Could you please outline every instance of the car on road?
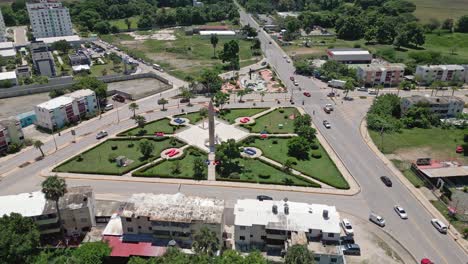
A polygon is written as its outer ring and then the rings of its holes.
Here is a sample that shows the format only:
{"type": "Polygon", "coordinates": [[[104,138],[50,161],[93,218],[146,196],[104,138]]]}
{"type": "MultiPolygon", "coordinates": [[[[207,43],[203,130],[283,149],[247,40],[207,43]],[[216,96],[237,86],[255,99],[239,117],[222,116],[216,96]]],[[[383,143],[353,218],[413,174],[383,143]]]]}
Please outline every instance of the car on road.
{"type": "Polygon", "coordinates": [[[332,112],[334,109],[332,104],[326,104],[325,107],[329,108],[332,112]]]}
{"type": "Polygon", "coordinates": [[[360,91],[367,92],[368,89],[365,87],[359,87],[355,90],[360,91]]]}
{"type": "Polygon", "coordinates": [[[361,255],[360,246],[357,244],[346,244],[342,246],[341,247],[344,255],[361,255]]]}
{"type": "Polygon", "coordinates": [[[331,125],[329,121],[325,120],[323,120],[323,125],[328,129],[332,128],[331,127],[331,125]]]}
{"type": "Polygon", "coordinates": [[[107,132],[103,130],[103,131],[98,132],[96,136],[96,139],[100,139],[105,137],[109,135],[108,134],[107,132]]]}
{"type": "Polygon", "coordinates": [[[405,210],[401,206],[397,205],[395,205],[394,208],[395,212],[399,215],[401,219],[408,219],[408,216],[405,210]]]}
{"type": "Polygon", "coordinates": [[[369,217],[369,220],[374,223],[380,226],[380,227],[384,227],[385,226],[385,222],[384,218],[374,213],[371,213],[369,217]]]}
{"type": "Polygon", "coordinates": [[[329,97],[334,97],[337,95],[333,92],[331,92],[326,95],[329,97]]]}
{"type": "Polygon", "coordinates": [[[261,201],[268,200],[273,200],[273,198],[269,196],[263,195],[258,195],[257,198],[257,200],[261,201]]]}
{"type": "Polygon", "coordinates": [[[431,259],[425,258],[423,258],[420,263],[421,264],[433,264],[435,263],[430,260],[431,259]]]}
{"type": "Polygon", "coordinates": [[[269,44],[272,44],[272,41],[269,41],[269,44]]]}
{"type": "Polygon", "coordinates": [[[352,226],[350,222],[347,218],[343,218],[341,222],[341,225],[346,235],[354,236],[352,235],[354,235],[354,231],[352,226]]]}
{"type": "Polygon", "coordinates": [[[113,109],[114,108],[113,104],[107,104],[104,109],[104,111],[109,111],[113,109]]]}
{"type": "Polygon", "coordinates": [[[440,220],[435,218],[430,220],[432,221],[431,222],[434,227],[441,233],[446,234],[447,232],[447,228],[448,230],[447,226],[440,220]]]}
{"type": "Polygon", "coordinates": [[[295,86],[299,86],[298,82],[294,80],[293,83],[295,86]]]}
{"type": "Polygon", "coordinates": [[[123,103],[124,101],[125,103],[125,97],[123,97],[123,96],[119,94],[115,94],[112,98],[112,100],[123,103]]]}
{"type": "Polygon", "coordinates": [[[304,92],[303,95],[307,97],[311,97],[311,94],[308,92],[304,92]]]}
{"type": "Polygon", "coordinates": [[[326,107],[322,108],[324,109],[325,113],[329,114],[332,110],[330,108],[326,107]]]}
{"type": "Polygon", "coordinates": [[[383,183],[388,187],[392,187],[392,182],[388,176],[381,176],[380,178],[383,183]]]}
{"type": "Polygon", "coordinates": [[[289,63],[291,62],[290,59],[287,59],[286,62],[289,63]]]}
{"type": "Polygon", "coordinates": [[[290,80],[294,82],[295,80],[294,76],[290,76],[290,80]]]}
{"type": "Polygon", "coordinates": [[[369,89],[368,92],[368,94],[373,95],[377,95],[377,90],[373,89],[369,89]]]}

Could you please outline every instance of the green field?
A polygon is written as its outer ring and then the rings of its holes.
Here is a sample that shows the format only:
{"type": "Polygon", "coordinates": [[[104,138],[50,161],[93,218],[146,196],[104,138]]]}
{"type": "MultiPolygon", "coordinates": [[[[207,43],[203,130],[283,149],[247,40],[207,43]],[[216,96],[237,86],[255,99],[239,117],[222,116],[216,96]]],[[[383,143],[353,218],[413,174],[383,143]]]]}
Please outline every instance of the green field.
{"type": "Polygon", "coordinates": [[[135,127],[126,131],[119,133],[119,136],[134,136],[136,135],[140,136],[147,135],[153,135],[157,132],[162,132],[166,134],[172,134],[174,131],[175,126],[170,125],[170,119],[166,118],[162,118],[164,119],[159,119],[154,121],[148,122],[143,128],[135,127]]]}
{"type": "Polygon", "coordinates": [[[293,161],[293,165],[292,168],[329,185],[342,189],[348,189],[349,185],[338,170],[335,165],[321,145],[318,144],[319,148],[316,150],[311,150],[309,154],[309,159],[305,160],[299,160],[288,155],[288,138],[271,138],[265,139],[255,138],[255,142],[246,145],[256,147],[262,150],[264,156],[283,164],[289,159],[293,161]],[[314,158],[310,156],[313,152],[321,154],[321,158],[314,158]]]}
{"type": "MultiPolygon", "coordinates": [[[[54,169],[55,172],[87,173],[96,174],[100,174],[121,175],[134,169],[154,159],[159,157],[161,151],[168,148],[173,147],[170,139],[166,138],[159,141],[149,139],[154,146],[153,155],[145,160],[139,150],[139,141],[143,139],[109,139],[89,150],[82,153],[63,163],[54,169]],[[134,162],[125,167],[118,167],[115,162],[109,161],[109,155],[112,153],[118,156],[122,155],[134,162]],[[112,150],[112,146],[117,146],[117,149],[112,150]],[[79,159],[80,155],[82,158],[81,162],[79,159]],[[133,146],[129,145],[133,142],[133,146]]],[[[181,147],[183,144],[175,140],[175,147],[181,147]]]]}
{"type": "Polygon", "coordinates": [[[414,12],[415,16],[423,22],[427,22],[429,19],[434,18],[441,20],[448,18],[458,19],[460,16],[468,14],[468,2],[465,0],[412,0],[408,0],[416,5],[416,11],[414,12]]]}
{"type": "MultiPolygon", "coordinates": [[[[190,147],[184,150],[186,153],[182,159],[172,160],[167,160],[155,165],[148,168],[142,169],[133,173],[133,176],[146,177],[153,177],[176,178],[180,178],[193,179],[194,173],[193,168],[194,160],[197,158],[207,159],[207,155],[201,151],[192,147],[190,147]],[[179,171],[174,171],[175,163],[178,163],[180,167],[179,171]]],[[[207,169],[205,169],[205,180],[207,173],[207,169]]]]}
{"type": "Polygon", "coordinates": [[[290,119],[294,116],[300,115],[296,108],[280,108],[258,118],[253,126],[251,131],[255,133],[259,133],[265,130],[269,133],[294,133],[294,119],[290,119]],[[281,128],[279,128],[278,124],[282,124],[284,126],[281,128]]]}
{"type": "MultiPolygon", "coordinates": [[[[115,20],[111,20],[109,21],[112,27],[114,24],[120,30],[126,30],[128,29],[124,19],[119,19],[115,20]]],[[[131,23],[131,25],[130,29],[137,29],[138,17],[139,16],[136,16],[128,18],[131,23]]]]}
{"type": "Polygon", "coordinates": [[[393,159],[391,160],[394,164],[402,173],[416,188],[421,188],[419,187],[425,186],[425,182],[412,171],[410,167],[412,165],[408,162],[403,161],[399,160],[393,159]]]}
{"type": "Polygon", "coordinates": [[[303,186],[308,187],[321,187],[314,182],[305,179],[298,176],[292,175],[279,169],[274,167],[259,160],[255,159],[242,159],[238,159],[240,164],[244,169],[239,175],[240,179],[225,178],[223,177],[217,176],[217,180],[225,181],[226,180],[231,181],[246,182],[267,184],[271,184],[286,185],[286,181],[290,181],[287,185],[303,186]]]}
{"type": "Polygon", "coordinates": [[[250,117],[254,115],[262,112],[268,109],[266,108],[240,108],[238,109],[224,109],[220,112],[219,117],[229,122],[230,123],[234,123],[236,118],[243,117],[250,117]]]}
{"type": "Polygon", "coordinates": [[[202,120],[202,118],[199,113],[198,111],[196,112],[186,113],[174,116],[174,117],[178,117],[185,118],[189,119],[191,124],[194,124],[202,120]]]}

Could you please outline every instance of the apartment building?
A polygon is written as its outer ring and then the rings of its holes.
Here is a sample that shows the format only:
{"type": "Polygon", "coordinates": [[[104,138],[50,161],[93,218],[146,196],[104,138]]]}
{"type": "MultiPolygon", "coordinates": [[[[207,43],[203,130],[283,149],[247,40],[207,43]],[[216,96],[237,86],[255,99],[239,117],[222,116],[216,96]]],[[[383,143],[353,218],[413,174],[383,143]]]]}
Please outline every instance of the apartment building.
{"type": "Polygon", "coordinates": [[[54,59],[52,54],[49,50],[48,45],[43,42],[31,42],[31,53],[33,64],[37,74],[44,76],[51,77],[55,77],[56,73],[54,59]]]}
{"type": "MultiPolygon", "coordinates": [[[[23,216],[32,218],[38,226],[41,235],[52,234],[60,232],[60,226],[58,220],[56,205],[55,201],[46,200],[44,194],[40,191],[23,193],[14,195],[0,196],[0,215],[15,213],[19,213],[23,216]]],[[[61,215],[63,227],[66,235],[71,236],[86,234],[95,224],[95,199],[91,186],[79,186],[77,187],[71,187],[67,189],[67,193],[59,200],[59,208],[61,215]]]]}
{"type": "Polygon", "coordinates": [[[329,242],[338,242],[340,238],[340,234],[341,230],[339,225],[340,217],[335,207],[326,205],[291,202],[286,199],[282,201],[262,201],[251,199],[238,200],[234,208],[235,224],[234,232],[236,249],[243,251],[247,251],[253,248],[264,250],[283,250],[293,243],[298,237],[302,237],[305,243],[316,241],[329,242]]]}
{"type": "Polygon", "coordinates": [[[338,48],[334,49],[328,49],[327,52],[328,59],[348,64],[354,64],[359,63],[357,64],[371,63],[372,59],[372,55],[369,51],[361,49],[353,48],[338,48]]]}
{"type": "Polygon", "coordinates": [[[430,110],[433,113],[439,114],[441,118],[454,117],[463,112],[464,102],[461,98],[453,96],[428,96],[414,95],[410,97],[406,97],[401,100],[401,110],[403,114],[415,105],[422,104],[426,105],[430,110]]]}
{"type": "Polygon", "coordinates": [[[421,83],[429,84],[434,81],[458,81],[465,82],[466,70],[462,65],[420,65],[416,67],[415,75],[421,83]]]}
{"type": "Polygon", "coordinates": [[[96,95],[91,89],[84,89],[83,90],[79,90],[72,93],[61,96],[40,104],[34,107],[34,111],[36,114],[36,125],[51,130],[58,129],[70,123],[78,122],[79,120],[87,115],[92,115],[96,113],[98,109],[96,95]]]}
{"type": "Polygon", "coordinates": [[[380,85],[386,85],[395,86],[399,84],[404,78],[404,74],[405,64],[391,63],[389,64],[373,64],[361,65],[357,66],[357,76],[359,80],[363,81],[365,85],[371,85],[369,86],[380,85]]]}
{"type": "Polygon", "coordinates": [[[143,193],[141,194],[133,194],[123,209],[120,215],[123,233],[123,241],[146,242],[157,241],[161,244],[161,241],[175,241],[178,246],[185,248],[191,248],[193,237],[202,227],[206,227],[210,230],[215,232],[221,244],[222,238],[224,220],[224,201],[220,200],[190,196],[186,196],[180,193],[172,195],[164,194],[159,194],[143,193]]]}
{"type": "Polygon", "coordinates": [[[6,27],[4,21],[3,15],[0,9],[0,42],[5,42],[7,40],[6,35],[6,27]]]}
{"type": "Polygon", "coordinates": [[[37,38],[44,38],[51,37],[66,36],[73,35],[72,24],[68,8],[62,6],[60,2],[53,0],[38,0],[26,4],[34,37],[37,38]]]}
{"type": "Polygon", "coordinates": [[[22,129],[21,124],[18,120],[14,119],[9,119],[7,120],[1,120],[0,123],[0,153],[5,153],[8,149],[8,145],[12,144],[13,143],[20,144],[22,143],[24,139],[24,135],[22,129]]]}

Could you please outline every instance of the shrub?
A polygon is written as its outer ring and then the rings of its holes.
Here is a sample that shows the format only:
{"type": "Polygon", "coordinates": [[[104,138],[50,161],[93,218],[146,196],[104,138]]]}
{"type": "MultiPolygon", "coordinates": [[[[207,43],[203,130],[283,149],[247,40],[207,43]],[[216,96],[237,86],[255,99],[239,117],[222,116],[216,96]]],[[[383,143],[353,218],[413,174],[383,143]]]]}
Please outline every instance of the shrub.
{"type": "Polygon", "coordinates": [[[292,165],[297,165],[297,163],[298,162],[294,161],[293,160],[292,165]]]}
{"type": "Polygon", "coordinates": [[[177,142],[175,138],[173,137],[171,137],[170,142],[171,145],[174,146],[178,143],[177,142]]]}
{"type": "Polygon", "coordinates": [[[468,142],[468,134],[465,134],[464,137],[464,142],[468,142]]]}
{"type": "Polygon", "coordinates": [[[117,145],[112,145],[111,148],[111,150],[115,150],[119,148],[118,147],[117,145]]]}
{"type": "Polygon", "coordinates": [[[279,113],[284,113],[284,109],[279,109],[279,113]]]}
{"type": "Polygon", "coordinates": [[[277,140],[273,140],[272,143],[273,144],[278,144],[278,141],[277,140]]]}
{"type": "Polygon", "coordinates": [[[229,178],[232,179],[240,179],[240,174],[238,172],[234,172],[230,174],[229,173],[229,178]]]}
{"type": "Polygon", "coordinates": [[[322,155],[321,153],[317,151],[313,151],[311,155],[313,158],[319,159],[323,156],[322,155]]]}
{"type": "Polygon", "coordinates": [[[320,148],[319,147],[317,144],[313,143],[312,145],[311,143],[311,148],[312,150],[316,150],[320,148]]]}
{"type": "Polygon", "coordinates": [[[108,156],[108,161],[111,162],[115,162],[116,158],[117,158],[117,154],[115,153],[110,153],[108,156]]]}
{"type": "Polygon", "coordinates": [[[283,178],[283,182],[284,184],[289,186],[294,184],[294,181],[289,178],[285,178],[284,180],[283,178]]]}
{"type": "Polygon", "coordinates": [[[268,179],[272,176],[269,175],[259,174],[258,177],[262,179],[268,179]]]}
{"type": "Polygon", "coordinates": [[[366,99],[368,97],[366,96],[359,96],[360,99],[366,99]]]}
{"type": "Polygon", "coordinates": [[[77,158],[77,162],[79,162],[83,161],[83,156],[81,153],[77,158]]]}
{"type": "Polygon", "coordinates": [[[134,147],[134,143],[130,143],[126,146],[129,148],[130,148],[134,147]]]}
{"type": "Polygon", "coordinates": [[[146,132],[147,131],[142,129],[137,132],[137,136],[141,136],[145,135],[146,132]]]}
{"type": "Polygon", "coordinates": [[[288,115],[284,115],[284,119],[288,119],[288,115]]]}

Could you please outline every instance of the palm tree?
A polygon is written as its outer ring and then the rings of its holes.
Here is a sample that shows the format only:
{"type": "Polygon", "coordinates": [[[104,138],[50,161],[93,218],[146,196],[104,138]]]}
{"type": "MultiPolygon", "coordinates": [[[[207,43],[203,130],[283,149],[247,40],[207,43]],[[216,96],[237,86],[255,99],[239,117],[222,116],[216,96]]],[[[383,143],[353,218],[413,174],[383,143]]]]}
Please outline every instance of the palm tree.
{"type": "Polygon", "coordinates": [[[136,114],[136,110],[140,109],[139,108],[139,105],[137,103],[133,102],[130,104],[129,105],[129,111],[130,109],[133,113],[133,118],[135,118],[136,114]]]}
{"type": "Polygon", "coordinates": [[[210,41],[212,46],[213,46],[213,58],[216,58],[216,47],[219,41],[219,40],[216,34],[212,34],[211,37],[210,41]]]}
{"type": "Polygon", "coordinates": [[[206,227],[202,227],[194,236],[194,241],[192,246],[193,246],[195,252],[198,253],[206,254],[212,256],[219,249],[220,245],[220,243],[216,233],[210,230],[206,227]]]}
{"type": "Polygon", "coordinates": [[[265,101],[263,99],[265,95],[265,93],[266,92],[262,91],[260,93],[261,98],[261,102],[265,101]]]}
{"type": "Polygon", "coordinates": [[[375,87],[376,91],[376,97],[380,96],[379,95],[380,90],[384,88],[385,87],[381,84],[380,84],[375,87]]]}
{"type": "Polygon", "coordinates": [[[451,86],[452,94],[451,96],[453,97],[455,92],[456,91],[462,88],[458,86],[451,86]]]}
{"type": "Polygon", "coordinates": [[[134,117],[134,119],[135,123],[139,126],[137,127],[143,128],[146,122],[146,118],[144,116],[138,115],[134,117]]]}
{"type": "Polygon", "coordinates": [[[41,185],[42,189],[42,192],[47,200],[50,200],[55,202],[58,219],[58,221],[62,238],[65,238],[65,236],[62,224],[61,215],[59,207],[59,199],[64,196],[67,191],[67,187],[66,183],[64,179],[57,176],[49,176],[48,178],[43,181],[41,185]]]}
{"type": "Polygon", "coordinates": [[[33,144],[34,148],[39,149],[41,153],[42,157],[46,156],[45,155],[42,149],[42,146],[45,144],[41,141],[39,140],[35,140],[33,144]]]}
{"type": "Polygon", "coordinates": [[[188,105],[186,106],[191,106],[190,99],[193,98],[193,92],[187,88],[182,88],[181,92],[181,96],[188,102],[188,105]]]}
{"type": "Polygon", "coordinates": [[[132,29],[131,28],[131,21],[127,18],[126,17],[124,21],[126,25],[128,30],[132,29]]]}
{"type": "Polygon", "coordinates": [[[167,110],[165,108],[165,104],[169,103],[168,102],[165,98],[162,98],[157,101],[158,105],[162,105],[162,111],[163,111],[167,110]]]}

